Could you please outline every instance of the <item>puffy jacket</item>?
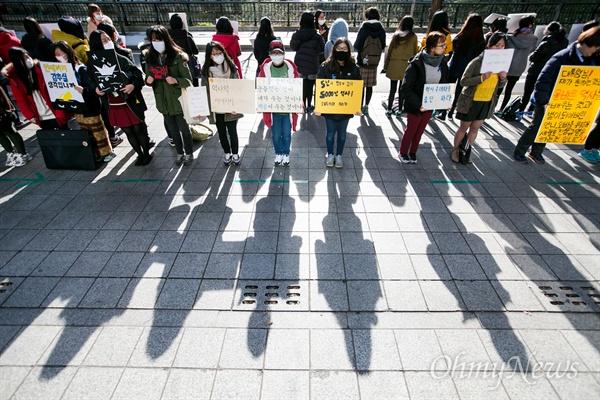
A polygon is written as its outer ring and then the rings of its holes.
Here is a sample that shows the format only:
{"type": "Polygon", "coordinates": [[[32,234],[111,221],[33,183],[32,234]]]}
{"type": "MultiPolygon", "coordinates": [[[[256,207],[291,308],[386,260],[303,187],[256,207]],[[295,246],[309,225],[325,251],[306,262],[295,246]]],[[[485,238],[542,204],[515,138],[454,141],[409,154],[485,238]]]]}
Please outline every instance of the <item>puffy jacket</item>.
{"type": "MultiPolygon", "coordinates": [[[[422,104],[424,86],[426,83],[426,71],[423,59],[425,53],[421,52],[412,59],[410,61],[403,80],[401,88],[401,92],[404,103],[404,107],[407,112],[414,115],[422,115],[420,108],[422,104]]],[[[449,78],[449,71],[446,59],[443,59],[438,69],[440,70],[441,74],[439,83],[447,83],[449,78]]]]}
{"type": "MultiPolygon", "coordinates": [[[[271,68],[272,62],[270,58],[267,58],[260,67],[260,71],[258,77],[262,77],[271,78],[271,68]]],[[[290,60],[284,59],[284,62],[287,66],[288,74],[288,78],[300,78],[296,65],[290,60]]],[[[263,113],[263,120],[267,128],[271,128],[272,124],[272,117],[271,113],[263,113]]],[[[298,114],[292,112],[291,117],[291,123],[292,129],[295,133],[298,118],[298,114]]]]}
{"type": "Polygon", "coordinates": [[[418,52],[418,42],[416,34],[413,32],[400,32],[393,35],[387,50],[384,65],[384,69],[386,72],[386,76],[391,80],[401,81],[404,77],[409,62],[418,52]],[[398,37],[399,43],[395,42],[398,37]]]}
{"type": "Polygon", "coordinates": [[[241,64],[238,57],[241,55],[241,48],[239,42],[239,38],[237,35],[233,34],[218,33],[213,35],[212,40],[221,43],[224,47],[226,51],[235,63],[240,79],[242,79],[242,71],[241,64]]]}
{"type": "MultiPolygon", "coordinates": [[[[360,70],[356,64],[348,64],[343,67],[337,74],[332,73],[332,71],[328,69],[324,62],[319,68],[317,75],[317,79],[333,79],[356,80],[362,80],[360,70]]],[[[324,117],[336,120],[349,119],[354,116],[351,114],[323,114],[324,117]]]]}
{"type": "Polygon", "coordinates": [[[386,48],[386,35],[385,30],[383,26],[380,21],[376,20],[369,20],[362,23],[357,34],[357,38],[354,44],[354,50],[358,53],[357,58],[357,64],[362,67],[363,61],[360,55],[366,40],[367,36],[376,37],[380,38],[382,50],[386,48]]]}
{"type": "Polygon", "coordinates": [[[294,62],[298,68],[300,74],[312,75],[317,74],[320,64],[324,58],[324,42],[322,37],[314,28],[302,28],[293,33],[290,43],[290,46],[292,50],[296,51],[294,62]]]}
{"type": "MultiPolygon", "coordinates": [[[[340,37],[344,37],[348,38],[348,26],[346,21],[340,18],[334,21],[330,29],[329,30],[329,34],[328,39],[325,44],[324,58],[327,59],[332,50],[334,42],[340,37]]],[[[350,43],[351,47],[352,45],[351,41],[350,43]]]]}
{"type": "MultiPolygon", "coordinates": [[[[14,98],[24,117],[29,120],[35,118],[39,123],[40,119],[39,114],[32,94],[27,93],[27,89],[23,83],[18,77],[12,63],[3,68],[2,73],[9,81],[12,93],[14,98]]],[[[59,109],[55,109],[52,104],[49,95],[48,90],[43,77],[42,71],[36,59],[34,67],[36,72],[37,84],[40,93],[50,110],[54,113],[57,123],[61,126],[65,126],[73,114],[59,109]]]]}
{"type": "Polygon", "coordinates": [[[8,50],[12,47],[23,47],[20,40],[8,32],[4,31],[0,31],[0,56],[5,65],[11,63],[8,54],[8,50]]]}
{"type": "Polygon", "coordinates": [[[529,66],[527,74],[529,75],[536,76],[540,73],[547,62],[551,57],[559,51],[567,48],[569,44],[568,40],[565,36],[565,32],[561,30],[561,32],[550,34],[543,37],[540,43],[534,51],[529,56],[529,66]]]}
{"type": "Polygon", "coordinates": [[[88,58],[87,53],[90,49],[87,40],[84,40],[77,37],[59,30],[52,30],[52,42],[62,41],[60,40],[65,41],[71,46],[82,63],[87,64],[88,58]]]}
{"type": "Polygon", "coordinates": [[[515,48],[510,67],[507,73],[508,76],[517,77],[521,76],[527,67],[527,59],[529,55],[535,48],[537,44],[537,37],[533,34],[519,34],[515,36],[508,36],[507,39],[506,49],[515,48]]]}
{"type": "MultiPolygon", "coordinates": [[[[185,53],[179,53],[174,59],[171,64],[167,65],[168,71],[168,76],[178,79],[178,85],[172,85],[161,79],[156,79],[150,85],[153,89],[156,101],[156,106],[159,112],[165,115],[175,116],[184,114],[179,99],[181,96],[181,89],[191,85],[191,75],[189,69],[186,64],[187,56],[185,53]]],[[[147,64],[145,72],[147,76],[151,75],[147,64]]]]}
{"type": "Polygon", "coordinates": [[[22,46],[26,49],[32,58],[37,59],[42,61],[53,62],[57,61],[53,52],[52,49],[53,44],[51,40],[45,37],[46,36],[39,37],[29,34],[25,34],[22,38],[21,42],[22,46]]]}
{"type": "Polygon", "coordinates": [[[253,49],[253,53],[258,63],[257,71],[258,69],[259,71],[261,66],[268,57],[269,59],[269,46],[271,42],[278,38],[274,37],[257,36],[254,42],[253,49]]]}

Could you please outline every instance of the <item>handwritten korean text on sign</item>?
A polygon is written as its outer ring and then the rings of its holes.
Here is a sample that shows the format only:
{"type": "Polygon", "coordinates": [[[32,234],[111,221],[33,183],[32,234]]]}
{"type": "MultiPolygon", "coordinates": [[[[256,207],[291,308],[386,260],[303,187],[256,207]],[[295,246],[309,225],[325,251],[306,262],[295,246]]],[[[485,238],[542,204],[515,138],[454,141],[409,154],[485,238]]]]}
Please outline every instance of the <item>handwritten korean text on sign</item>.
{"type": "Polygon", "coordinates": [[[290,78],[257,78],[256,91],[255,89],[256,101],[256,112],[275,113],[302,113],[302,79],[290,78]]]}
{"type": "Polygon", "coordinates": [[[425,84],[423,94],[422,107],[427,110],[446,109],[451,108],[453,100],[455,88],[455,84],[425,84]]]}
{"type": "Polygon", "coordinates": [[[315,111],[324,114],[354,114],[360,111],[363,86],[363,80],[348,80],[326,79],[316,79],[315,111]]]}
{"type": "Polygon", "coordinates": [[[254,80],[232,79],[227,79],[209,78],[210,101],[211,111],[217,113],[231,113],[231,112],[251,114],[255,112],[254,80]]]}
{"type": "Polygon", "coordinates": [[[47,86],[50,99],[54,106],[59,109],[70,110],[75,110],[83,106],[84,102],[82,95],[73,88],[78,84],[71,64],[47,62],[40,62],[43,76],[47,86]]]}

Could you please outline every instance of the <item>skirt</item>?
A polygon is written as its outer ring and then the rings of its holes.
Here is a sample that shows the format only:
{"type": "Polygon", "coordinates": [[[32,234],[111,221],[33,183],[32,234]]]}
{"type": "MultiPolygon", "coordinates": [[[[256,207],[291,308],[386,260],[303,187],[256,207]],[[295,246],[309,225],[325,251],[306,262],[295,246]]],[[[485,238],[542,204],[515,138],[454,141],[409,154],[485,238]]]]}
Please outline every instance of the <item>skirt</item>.
{"type": "Polygon", "coordinates": [[[484,120],[488,118],[489,113],[491,105],[491,101],[483,102],[473,101],[468,113],[467,114],[456,112],[456,118],[462,121],[469,122],[479,120],[484,120]]]}
{"type": "Polygon", "coordinates": [[[364,83],[364,87],[373,87],[377,85],[377,67],[373,67],[361,66],[359,67],[362,79],[364,83]]]}
{"type": "Polygon", "coordinates": [[[116,126],[122,128],[124,128],[139,124],[141,121],[131,110],[127,103],[122,105],[111,105],[109,112],[109,119],[112,126],[116,126]]]}
{"type": "Polygon", "coordinates": [[[99,156],[104,157],[112,152],[112,148],[106,128],[100,115],[97,116],[85,117],[80,113],[76,113],[75,117],[81,129],[86,130],[92,133],[92,136],[96,144],[96,152],[99,156]]]}

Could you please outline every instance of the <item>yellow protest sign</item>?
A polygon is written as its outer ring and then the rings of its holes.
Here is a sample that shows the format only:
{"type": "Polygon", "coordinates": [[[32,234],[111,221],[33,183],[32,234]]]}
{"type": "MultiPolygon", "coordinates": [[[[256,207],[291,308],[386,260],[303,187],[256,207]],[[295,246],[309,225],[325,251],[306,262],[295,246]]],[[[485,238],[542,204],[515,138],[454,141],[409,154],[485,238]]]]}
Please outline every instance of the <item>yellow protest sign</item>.
{"type": "Polygon", "coordinates": [[[315,112],[326,114],[354,114],[360,111],[363,85],[363,80],[348,80],[326,79],[316,79],[315,112]]]}
{"type": "Polygon", "coordinates": [[[546,143],[579,144],[584,143],[600,106],[600,67],[580,66],[562,66],[551,97],[550,102],[535,140],[535,142],[546,143]]]}

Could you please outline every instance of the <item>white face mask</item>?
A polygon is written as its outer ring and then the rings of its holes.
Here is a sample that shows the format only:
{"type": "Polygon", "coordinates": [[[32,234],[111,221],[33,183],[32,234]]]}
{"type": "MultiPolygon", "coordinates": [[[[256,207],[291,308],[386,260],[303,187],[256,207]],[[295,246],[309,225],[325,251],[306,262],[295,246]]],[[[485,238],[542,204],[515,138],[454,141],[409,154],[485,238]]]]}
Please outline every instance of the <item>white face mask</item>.
{"type": "Polygon", "coordinates": [[[101,21],[103,18],[102,14],[97,14],[94,16],[96,20],[101,21]]]}
{"type": "Polygon", "coordinates": [[[284,59],[284,55],[271,55],[270,57],[273,62],[275,65],[279,65],[283,63],[284,59]]]}
{"type": "Polygon", "coordinates": [[[56,56],[56,60],[61,63],[67,63],[68,61],[68,57],[65,55],[61,56],[56,56]]]}
{"type": "Polygon", "coordinates": [[[159,53],[164,53],[165,51],[165,45],[164,41],[153,41],[152,44],[153,48],[159,53]]]}
{"type": "Polygon", "coordinates": [[[225,58],[223,54],[219,54],[221,55],[211,56],[211,58],[216,64],[221,65],[224,61],[225,58]]]}
{"type": "Polygon", "coordinates": [[[25,64],[28,69],[32,69],[34,66],[34,61],[31,59],[27,59],[26,61],[25,59],[25,64]]]}
{"type": "Polygon", "coordinates": [[[325,19],[319,19],[318,22],[319,25],[324,25],[326,21],[325,19]]]}
{"type": "Polygon", "coordinates": [[[103,44],[104,49],[107,50],[114,49],[114,44],[111,40],[111,42],[106,42],[108,43],[103,44]]]}

